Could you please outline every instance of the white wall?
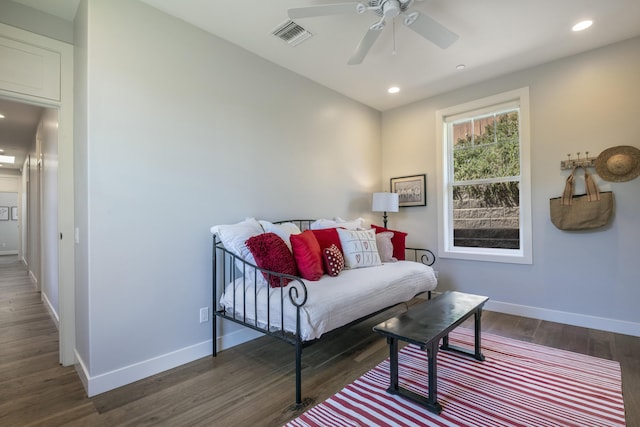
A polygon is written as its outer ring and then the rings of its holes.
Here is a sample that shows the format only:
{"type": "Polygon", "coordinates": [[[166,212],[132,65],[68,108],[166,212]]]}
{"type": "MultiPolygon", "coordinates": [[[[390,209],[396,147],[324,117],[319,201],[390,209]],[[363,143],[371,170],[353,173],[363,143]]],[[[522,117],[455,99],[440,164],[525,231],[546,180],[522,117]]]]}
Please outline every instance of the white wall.
{"type": "Polygon", "coordinates": [[[41,237],[44,256],[42,258],[42,293],[43,299],[48,306],[55,322],[59,323],[60,313],[59,315],[58,246],[59,238],[58,217],[58,111],[47,107],[43,112],[40,122],[41,156],[42,160],[41,185],[41,237]]]}
{"type": "Polygon", "coordinates": [[[239,221],[248,216],[271,219],[360,215],[369,211],[370,193],[380,188],[380,113],[364,106],[141,3],[128,0],[91,0],[83,2],[76,18],[76,205],[80,242],[77,246],[77,348],[90,395],[211,353],[211,322],[199,324],[199,308],[211,306],[211,225],[239,221]]]}
{"type": "Polygon", "coordinates": [[[17,255],[19,247],[18,230],[18,220],[12,220],[11,209],[18,206],[18,191],[8,192],[0,191],[0,206],[8,208],[9,212],[8,220],[0,220],[0,255],[17,255]]]}
{"type": "Polygon", "coordinates": [[[392,217],[393,226],[410,232],[408,240],[433,248],[437,247],[437,222],[435,113],[439,109],[529,85],[531,104],[533,239],[533,265],[514,265],[439,258],[434,267],[439,270],[440,290],[451,289],[486,295],[492,299],[489,308],[590,327],[640,335],[640,311],[636,308],[640,298],[638,250],[640,239],[640,179],[622,183],[609,183],[596,178],[602,191],[613,190],[616,203],[615,217],[607,228],[588,232],[563,232],[556,229],[549,220],[549,198],[560,195],[568,172],[560,170],[559,163],[572,153],[589,151],[593,157],[610,146],[633,145],[640,148],[638,137],[640,133],[640,37],[627,41],[478,84],[383,113],[383,182],[390,177],[426,172],[428,180],[428,207],[404,209],[392,217]]]}
{"type": "MultiPolygon", "coordinates": [[[[75,215],[74,232],[86,232],[88,228],[88,161],[87,157],[88,143],[88,90],[87,83],[88,61],[87,42],[88,34],[88,6],[86,1],[82,1],[79,5],[74,23],[74,68],[73,72],[75,81],[74,92],[74,147],[73,154],[75,170],[74,189],[74,209],[75,215]]],[[[89,251],[88,239],[86,235],[79,235],[79,241],[75,242],[74,265],[75,289],[75,348],[76,358],[80,364],[90,361],[91,352],[90,345],[89,289],[88,266],[89,251]]],[[[90,366],[81,366],[78,371],[88,389],[86,374],[90,366]]]]}
{"type": "Polygon", "coordinates": [[[27,154],[26,169],[23,173],[27,174],[27,207],[24,219],[27,230],[27,246],[25,255],[25,259],[29,273],[36,283],[37,289],[39,292],[42,286],[41,273],[41,219],[40,214],[41,204],[40,171],[41,162],[38,160],[41,152],[41,140],[38,136],[41,126],[40,121],[32,146],[27,154]]]}
{"type": "Polygon", "coordinates": [[[8,226],[11,227],[15,225],[18,229],[17,234],[18,232],[17,252],[20,257],[22,255],[23,247],[22,235],[21,231],[23,228],[23,221],[22,217],[23,211],[21,205],[24,201],[24,198],[22,193],[23,187],[19,170],[11,169],[6,169],[0,172],[0,192],[10,193],[14,193],[18,194],[17,205],[19,208],[19,218],[17,222],[11,220],[10,222],[15,224],[8,226]]]}

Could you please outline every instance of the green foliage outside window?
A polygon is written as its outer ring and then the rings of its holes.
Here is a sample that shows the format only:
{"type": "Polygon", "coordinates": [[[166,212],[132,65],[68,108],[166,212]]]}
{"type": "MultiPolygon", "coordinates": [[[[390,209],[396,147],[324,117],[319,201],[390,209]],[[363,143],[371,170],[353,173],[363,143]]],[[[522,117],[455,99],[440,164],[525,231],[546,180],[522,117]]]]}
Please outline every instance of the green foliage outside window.
{"type": "MultiPolygon", "coordinates": [[[[493,178],[516,177],[520,175],[519,149],[519,128],[518,111],[498,115],[488,120],[479,121],[486,123],[483,131],[473,129],[471,133],[458,138],[454,147],[454,180],[460,182],[493,178]]],[[[459,186],[454,187],[454,199],[464,199],[468,198],[481,200],[484,205],[494,207],[498,206],[511,207],[519,205],[519,183],[506,181],[497,183],[459,186]]],[[[478,123],[474,123],[474,127],[479,127],[478,123]]]]}

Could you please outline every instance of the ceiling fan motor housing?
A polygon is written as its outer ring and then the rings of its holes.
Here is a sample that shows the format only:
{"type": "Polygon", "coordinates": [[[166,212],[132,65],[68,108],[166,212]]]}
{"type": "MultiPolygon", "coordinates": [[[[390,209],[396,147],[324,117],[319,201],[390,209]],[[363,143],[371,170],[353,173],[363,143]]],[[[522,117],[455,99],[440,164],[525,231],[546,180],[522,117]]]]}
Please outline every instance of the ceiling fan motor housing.
{"type": "Polygon", "coordinates": [[[393,18],[397,17],[400,13],[404,12],[410,5],[411,1],[409,0],[368,0],[368,8],[379,16],[385,18],[393,18]]]}
{"type": "Polygon", "coordinates": [[[399,15],[401,11],[400,4],[398,0],[389,0],[384,2],[382,6],[382,13],[385,18],[394,18],[399,15]]]}

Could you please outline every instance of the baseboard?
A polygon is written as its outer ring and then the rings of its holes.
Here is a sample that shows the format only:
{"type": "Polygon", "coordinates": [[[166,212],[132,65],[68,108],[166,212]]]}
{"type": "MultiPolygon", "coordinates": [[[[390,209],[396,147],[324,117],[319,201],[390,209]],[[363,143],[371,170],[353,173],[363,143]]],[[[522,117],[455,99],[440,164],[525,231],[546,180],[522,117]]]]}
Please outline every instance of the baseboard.
{"type": "MultiPolygon", "coordinates": [[[[78,362],[75,366],[77,372],[88,396],[91,397],[165,371],[182,365],[212,354],[212,339],[160,356],[106,373],[94,376],[90,375],[84,362],[76,350],[75,357],[78,362]]],[[[228,334],[217,338],[217,347],[218,351],[224,350],[254,339],[263,335],[246,327],[228,334]]]]}
{"type": "Polygon", "coordinates": [[[218,351],[224,350],[255,339],[263,335],[263,334],[259,332],[249,328],[241,328],[241,329],[225,335],[217,337],[216,343],[218,351]]]}
{"type": "Polygon", "coordinates": [[[34,273],[30,270],[28,270],[28,274],[36,290],[40,291],[38,281],[34,273]]]}
{"type": "Polygon", "coordinates": [[[74,366],[84,388],[89,396],[89,388],[88,371],[82,357],[78,354],[77,349],[74,350],[75,358],[77,362],[74,366]]]}
{"type": "Polygon", "coordinates": [[[640,337],[640,323],[631,322],[614,319],[598,317],[575,313],[559,311],[535,307],[514,304],[490,300],[485,305],[486,310],[532,318],[542,320],[599,330],[640,337]]]}
{"type": "Polygon", "coordinates": [[[209,355],[210,356],[212,352],[212,341],[208,340],[170,353],[169,353],[144,361],[109,372],[94,376],[90,375],[81,357],[76,353],[76,358],[78,362],[76,369],[89,397],[97,395],[182,365],[209,355]]]}
{"type": "Polygon", "coordinates": [[[43,291],[41,294],[41,298],[53,321],[57,329],[59,329],[60,323],[59,317],[57,312],[56,312],[47,296],[43,291]]]}

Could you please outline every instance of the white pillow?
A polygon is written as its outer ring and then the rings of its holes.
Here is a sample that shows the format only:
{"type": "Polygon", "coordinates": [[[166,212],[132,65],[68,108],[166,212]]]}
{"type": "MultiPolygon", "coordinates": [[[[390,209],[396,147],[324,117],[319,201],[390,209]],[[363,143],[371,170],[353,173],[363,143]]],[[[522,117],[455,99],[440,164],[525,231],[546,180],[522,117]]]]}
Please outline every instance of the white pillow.
{"type": "Polygon", "coordinates": [[[352,220],[345,220],[339,217],[336,217],[335,220],[339,227],[354,230],[360,230],[371,227],[365,227],[365,222],[364,218],[360,217],[356,219],[352,220]]]}
{"type": "Polygon", "coordinates": [[[364,218],[358,218],[354,220],[347,221],[338,217],[334,220],[324,219],[319,219],[310,224],[310,229],[313,230],[335,228],[342,228],[354,230],[360,229],[364,229],[364,218]]]}
{"type": "Polygon", "coordinates": [[[301,231],[297,225],[291,222],[289,222],[278,224],[274,224],[268,221],[263,220],[259,220],[260,225],[261,225],[265,232],[270,232],[275,234],[282,238],[283,241],[285,242],[291,252],[290,234],[300,234],[301,231]]]}
{"type": "Polygon", "coordinates": [[[376,234],[376,241],[378,252],[382,262],[396,262],[397,260],[393,255],[393,249],[392,238],[394,234],[393,232],[381,232],[376,234]]]}
{"type": "Polygon", "coordinates": [[[375,233],[375,229],[365,230],[346,230],[339,227],[337,230],[342,248],[346,267],[351,268],[357,268],[381,265],[381,260],[378,252],[375,233]]]}
{"type": "Polygon", "coordinates": [[[229,225],[218,225],[211,227],[211,232],[217,235],[226,249],[247,261],[255,265],[256,263],[254,258],[245,242],[251,237],[264,233],[263,229],[259,222],[253,218],[248,218],[238,223],[229,225]]]}

